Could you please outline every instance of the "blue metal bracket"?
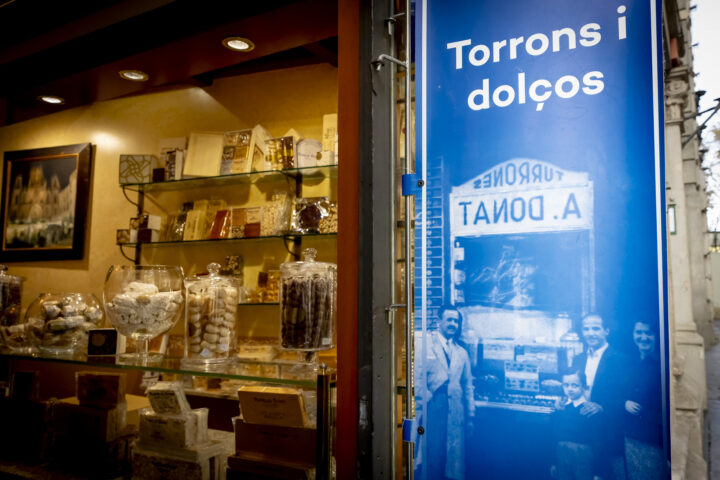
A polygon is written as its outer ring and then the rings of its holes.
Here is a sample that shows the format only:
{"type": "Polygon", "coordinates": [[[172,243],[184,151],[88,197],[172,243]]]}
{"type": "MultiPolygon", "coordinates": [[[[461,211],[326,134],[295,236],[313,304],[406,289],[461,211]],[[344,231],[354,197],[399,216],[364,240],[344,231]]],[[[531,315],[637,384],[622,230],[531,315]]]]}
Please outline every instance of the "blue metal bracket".
{"type": "Polygon", "coordinates": [[[424,185],[424,181],[417,172],[412,174],[406,174],[402,175],[402,196],[416,195],[420,192],[424,185]]]}
{"type": "Polygon", "coordinates": [[[402,437],[404,442],[412,443],[416,443],[417,431],[417,419],[405,419],[404,417],[402,424],[402,437]]]}

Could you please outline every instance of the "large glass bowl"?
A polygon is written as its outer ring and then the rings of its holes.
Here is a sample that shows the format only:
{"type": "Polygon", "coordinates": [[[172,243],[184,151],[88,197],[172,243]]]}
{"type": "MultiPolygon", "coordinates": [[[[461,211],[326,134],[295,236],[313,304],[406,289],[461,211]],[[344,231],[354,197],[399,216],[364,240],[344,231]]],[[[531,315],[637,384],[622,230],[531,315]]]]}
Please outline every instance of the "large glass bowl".
{"type": "Polygon", "coordinates": [[[184,275],[182,268],[178,266],[150,265],[114,265],[107,272],[103,294],[103,303],[106,313],[112,324],[121,334],[134,339],[139,346],[138,353],[122,355],[123,359],[143,364],[162,359],[162,354],[149,354],[148,344],[153,338],[170,330],[180,317],[184,309],[183,283],[184,275]]]}
{"type": "Polygon", "coordinates": [[[91,293],[43,293],[28,306],[25,318],[26,331],[30,338],[33,345],[38,347],[42,353],[52,355],[71,355],[87,348],[88,330],[101,326],[104,316],[99,300],[91,293]]]}

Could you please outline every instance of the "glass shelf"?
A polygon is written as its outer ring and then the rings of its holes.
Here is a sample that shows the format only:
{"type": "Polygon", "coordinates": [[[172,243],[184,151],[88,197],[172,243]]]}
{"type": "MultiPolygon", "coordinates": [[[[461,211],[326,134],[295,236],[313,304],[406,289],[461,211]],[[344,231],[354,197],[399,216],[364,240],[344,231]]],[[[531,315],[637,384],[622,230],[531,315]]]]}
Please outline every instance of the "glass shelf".
{"type": "Polygon", "coordinates": [[[210,243],[227,242],[253,241],[271,239],[290,239],[316,237],[333,237],[337,236],[337,232],[331,233],[310,233],[304,234],[296,233],[280,235],[251,237],[233,238],[211,239],[191,240],[148,242],[138,243],[119,243],[116,245],[129,247],[144,246],[149,246],[153,247],[157,246],[174,245],[180,245],[178,244],[189,245],[206,244],[210,243]]]}
{"type": "Polygon", "coordinates": [[[119,184],[124,188],[132,188],[143,192],[168,191],[183,189],[196,188],[202,186],[212,187],[233,184],[251,184],[266,179],[271,179],[284,176],[295,179],[302,177],[324,178],[328,177],[337,178],[338,165],[333,165],[325,166],[307,167],[290,169],[261,171],[206,177],[198,177],[160,182],[134,183],[119,184]]]}
{"type": "MultiPolygon", "coordinates": [[[[57,363],[99,368],[106,368],[122,370],[148,371],[181,375],[201,376],[219,378],[307,387],[316,387],[316,376],[321,373],[320,364],[314,361],[303,362],[278,360],[272,361],[252,361],[235,358],[225,365],[200,366],[183,364],[181,358],[164,357],[161,361],[143,365],[128,362],[113,355],[89,357],[83,354],[78,354],[66,357],[50,356],[39,354],[19,354],[11,353],[5,350],[0,350],[0,359],[57,363]]],[[[326,373],[333,374],[334,370],[327,368],[326,373]]]]}

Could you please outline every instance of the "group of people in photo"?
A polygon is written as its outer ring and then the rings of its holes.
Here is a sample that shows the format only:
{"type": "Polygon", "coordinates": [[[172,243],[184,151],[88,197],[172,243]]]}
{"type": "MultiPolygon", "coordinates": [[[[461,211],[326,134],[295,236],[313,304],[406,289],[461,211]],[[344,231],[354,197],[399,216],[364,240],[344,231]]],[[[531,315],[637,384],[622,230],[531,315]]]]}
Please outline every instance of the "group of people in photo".
{"type": "MultiPolygon", "coordinates": [[[[556,403],[550,418],[554,454],[551,460],[550,477],[564,480],[657,480],[666,478],[667,462],[663,446],[663,392],[658,330],[655,322],[640,319],[633,323],[632,334],[633,348],[627,352],[621,352],[608,342],[610,329],[606,320],[598,314],[589,314],[582,319],[580,328],[584,346],[582,353],[575,356],[570,367],[558,375],[562,385],[562,395],[556,403]]],[[[472,369],[469,354],[458,337],[462,327],[462,313],[453,307],[445,307],[439,312],[438,329],[428,333],[422,368],[416,381],[416,396],[425,407],[421,422],[426,426],[420,462],[428,480],[482,478],[466,472],[466,458],[479,446],[467,445],[474,429],[483,428],[475,422],[475,405],[472,369]]]]}

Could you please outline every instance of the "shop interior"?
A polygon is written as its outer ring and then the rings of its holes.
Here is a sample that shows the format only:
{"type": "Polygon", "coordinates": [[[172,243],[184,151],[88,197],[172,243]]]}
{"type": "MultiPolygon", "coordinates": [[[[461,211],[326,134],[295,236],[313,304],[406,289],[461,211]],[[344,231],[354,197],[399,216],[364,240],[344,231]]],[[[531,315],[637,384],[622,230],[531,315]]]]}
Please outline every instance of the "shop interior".
{"type": "MultiPolygon", "coordinates": [[[[343,181],[343,156],[342,123],[338,126],[341,90],[351,88],[339,68],[338,4],[312,0],[299,2],[279,1],[197,8],[184,2],[81,2],[77,5],[51,6],[34,28],[22,30],[35,15],[26,4],[0,6],[4,48],[0,52],[0,71],[5,72],[0,103],[0,146],[3,152],[30,152],[3,163],[5,238],[3,245],[3,339],[0,354],[0,414],[4,425],[27,426],[17,437],[3,436],[0,472],[33,479],[49,473],[80,479],[99,469],[119,475],[145,468],[144,478],[160,478],[162,467],[186,478],[304,478],[328,478],[336,473],[335,428],[337,412],[338,351],[350,340],[343,326],[332,323],[316,338],[303,340],[294,323],[313,309],[334,323],[348,307],[335,299],[343,276],[342,238],[356,227],[343,231],[343,181]],[[86,195],[76,195],[76,212],[83,210],[86,219],[69,225],[83,233],[78,257],[58,260],[50,234],[26,233],[25,244],[8,240],[14,224],[31,233],[41,223],[56,222],[29,212],[47,211],[54,179],[49,157],[35,158],[38,149],[90,143],[86,195]],[[133,295],[132,282],[157,285],[150,297],[171,288],[184,298],[168,329],[146,331],[131,322],[121,328],[108,307],[118,296],[133,295]],[[65,350],[49,326],[68,327],[64,314],[49,313],[67,306],[69,296],[83,294],[83,334],[65,350]],[[203,324],[202,348],[191,316],[204,314],[191,300],[212,310],[222,304],[233,320],[227,327],[203,324]],[[173,272],[135,272],[117,281],[122,269],[110,266],[162,265],[182,267],[180,282],[171,287],[173,272]],[[37,162],[46,169],[34,188],[24,179],[13,182],[22,162],[37,162]],[[87,351],[92,332],[114,328],[132,335],[102,338],[109,351],[87,351]],[[256,146],[242,165],[238,132],[247,132],[256,146]],[[150,160],[151,170],[130,178],[123,176],[138,158],[150,160]],[[320,290],[310,296],[298,284],[282,283],[296,273],[320,290]],[[285,309],[292,288],[314,300],[285,309]],[[169,157],[184,155],[183,172],[171,173],[169,157]],[[92,456],[67,448],[65,439],[85,446],[92,456]],[[90,309],[104,310],[104,317],[88,325],[90,309]],[[128,445],[139,437],[143,447],[132,457],[128,445]],[[188,231],[195,211],[202,211],[194,234],[188,231]],[[42,96],[58,96],[60,104],[44,103],[42,96]],[[78,431],[64,429],[67,422],[79,422],[78,431]],[[37,250],[47,250],[40,262],[32,257],[37,250]],[[282,402],[280,412],[262,407],[282,402]]],[[[345,165],[352,167],[357,152],[349,151],[345,165]]],[[[63,189],[73,178],[58,180],[63,189]]]]}

